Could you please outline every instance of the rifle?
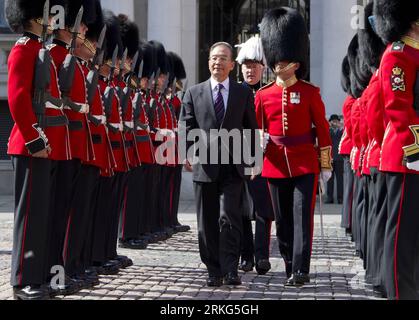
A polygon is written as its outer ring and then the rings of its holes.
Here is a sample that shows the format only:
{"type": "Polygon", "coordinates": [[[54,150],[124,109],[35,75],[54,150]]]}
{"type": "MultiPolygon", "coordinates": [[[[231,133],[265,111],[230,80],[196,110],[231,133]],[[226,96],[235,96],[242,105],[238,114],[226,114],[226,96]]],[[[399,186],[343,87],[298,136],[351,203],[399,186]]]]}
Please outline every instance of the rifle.
{"type": "Polygon", "coordinates": [[[123,96],[123,90],[119,85],[123,80],[123,70],[125,63],[127,59],[128,49],[125,49],[120,65],[119,72],[116,85],[116,90],[121,103],[122,103],[124,97],[123,96]]]}
{"type": "Polygon", "coordinates": [[[76,42],[84,11],[83,6],[79,10],[72,32],[72,39],[70,52],[67,55],[59,72],[59,84],[62,94],[65,105],[69,107],[76,112],[80,112],[81,106],[72,102],[70,99],[70,94],[73,84],[75,70],[77,63],[76,57],[74,55],[74,51],[76,46],[76,42]]]}
{"type": "Polygon", "coordinates": [[[114,95],[115,93],[113,88],[111,85],[111,80],[113,76],[114,70],[115,72],[117,57],[119,48],[116,46],[113,53],[112,60],[111,69],[108,78],[107,82],[107,86],[103,95],[103,102],[105,110],[106,117],[109,119],[111,116],[112,110],[112,106],[114,95]]]}
{"type": "Polygon", "coordinates": [[[137,51],[134,57],[131,65],[131,69],[127,77],[126,86],[123,90],[122,94],[121,103],[122,112],[123,116],[125,116],[128,105],[130,99],[132,94],[131,77],[133,76],[135,68],[136,67],[139,55],[138,51],[137,51]]]}

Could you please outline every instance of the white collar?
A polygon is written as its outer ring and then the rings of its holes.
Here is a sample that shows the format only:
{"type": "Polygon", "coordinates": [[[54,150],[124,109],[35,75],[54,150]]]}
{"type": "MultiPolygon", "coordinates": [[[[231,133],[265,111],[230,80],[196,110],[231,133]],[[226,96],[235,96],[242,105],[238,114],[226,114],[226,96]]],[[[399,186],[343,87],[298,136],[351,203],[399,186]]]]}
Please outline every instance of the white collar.
{"type": "MultiPolygon", "coordinates": [[[[216,88],[220,83],[211,77],[210,79],[211,85],[211,87],[212,91],[216,90],[216,88]]],[[[221,83],[226,91],[229,91],[230,81],[229,77],[227,77],[227,79],[221,83]]]]}

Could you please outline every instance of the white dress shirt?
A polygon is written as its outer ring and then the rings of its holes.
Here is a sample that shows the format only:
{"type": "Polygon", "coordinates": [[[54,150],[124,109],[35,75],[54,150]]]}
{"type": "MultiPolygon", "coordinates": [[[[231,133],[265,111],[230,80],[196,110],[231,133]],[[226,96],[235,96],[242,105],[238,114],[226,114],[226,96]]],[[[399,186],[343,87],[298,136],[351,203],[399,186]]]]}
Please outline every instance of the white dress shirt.
{"type": "MultiPolygon", "coordinates": [[[[229,93],[230,79],[228,78],[223,82],[221,83],[224,87],[221,92],[223,97],[224,103],[225,111],[227,111],[227,108],[229,93]]],[[[210,82],[211,80],[211,85],[213,100],[214,104],[217,99],[218,93],[218,87],[217,87],[220,83],[211,77],[210,82]]]]}

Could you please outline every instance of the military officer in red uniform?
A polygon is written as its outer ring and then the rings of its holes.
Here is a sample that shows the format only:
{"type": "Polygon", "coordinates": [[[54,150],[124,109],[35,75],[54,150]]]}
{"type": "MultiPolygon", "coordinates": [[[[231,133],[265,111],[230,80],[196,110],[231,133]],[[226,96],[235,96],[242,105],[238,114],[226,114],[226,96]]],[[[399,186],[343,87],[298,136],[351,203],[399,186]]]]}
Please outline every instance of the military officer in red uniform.
{"type": "Polygon", "coordinates": [[[341,81],[342,87],[347,96],[343,105],[344,131],[339,148],[339,154],[343,157],[344,165],[344,191],[341,227],[345,228],[346,234],[351,234],[351,216],[353,196],[354,181],[354,177],[350,161],[350,155],[353,147],[352,136],[351,110],[355,100],[351,94],[350,69],[348,58],[346,55],[342,63],[342,72],[341,81]]]}
{"type": "Polygon", "coordinates": [[[48,224],[51,214],[49,207],[51,202],[50,193],[54,184],[53,168],[56,161],[70,159],[67,120],[62,110],[55,66],[46,58],[50,55],[41,42],[46,40],[48,30],[42,25],[49,25],[49,21],[43,21],[44,1],[5,1],[5,15],[12,31],[23,33],[10,52],[8,63],[8,99],[10,111],[15,123],[9,139],[8,154],[12,156],[15,172],[15,212],[11,274],[11,282],[15,299],[30,300],[49,299],[49,293],[45,265],[48,261],[48,224]],[[47,60],[45,65],[37,58],[42,56],[47,60]]]}
{"type": "Polygon", "coordinates": [[[313,232],[314,210],[319,173],[326,182],[331,176],[332,165],[331,152],[331,139],[329,133],[329,125],[326,119],[325,108],[320,95],[319,88],[302,80],[307,72],[308,58],[308,34],[305,21],[298,11],[285,7],[268,11],[261,24],[261,36],[268,65],[277,74],[277,80],[259,91],[256,96],[256,111],[260,127],[271,136],[266,149],[262,176],[268,179],[276,222],[280,251],[285,263],[287,279],[285,286],[301,286],[310,281],[310,264],[313,232]],[[316,137],[320,150],[320,156],[315,147],[316,137]],[[313,124],[316,128],[316,135],[313,134],[313,124]]]}
{"type": "Polygon", "coordinates": [[[128,156],[131,170],[128,174],[123,206],[120,219],[119,230],[119,246],[123,248],[138,249],[146,249],[148,242],[139,238],[139,233],[138,229],[140,224],[139,220],[140,216],[139,209],[140,205],[138,197],[139,190],[141,187],[141,178],[139,175],[141,164],[140,153],[135,139],[133,111],[133,101],[130,93],[132,89],[128,90],[128,86],[132,87],[131,80],[133,80],[131,72],[130,72],[132,60],[138,51],[139,45],[139,30],[135,23],[129,21],[127,16],[123,15],[118,16],[120,25],[122,41],[124,46],[127,50],[128,54],[127,59],[127,69],[129,65],[127,84],[123,83],[119,84],[124,96],[125,101],[122,110],[124,123],[125,141],[128,151],[128,156]]]}
{"type": "Polygon", "coordinates": [[[74,55],[74,51],[69,49],[82,45],[87,31],[87,24],[95,20],[95,10],[93,1],[65,1],[65,18],[64,29],[55,30],[53,42],[49,47],[50,52],[58,71],[61,95],[64,101],[64,111],[69,120],[69,129],[72,160],[59,162],[56,169],[57,183],[54,195],[55,199],[54,212],[51,223],[50,248],[50,262],[48,269],[55,265],[62,265],[67,267],[66,272],[67,279],[65,287],[60,294],[67,294],[72,292],[71,288],[74,282],[81,288],[89,285],[82,279],[76,279],[77,272],[70,265],[65,263],[68,253],[69,233],[71,229],[75,228],[77,234],[77,226],[72,225],[73,221],[77,221],[82,214],[79,210],[71,210],[80,199],[73,191],[77,190],[82,171],[82,162],[94,159],[94,155],[87,115],[89,111],[87,101],[85,77],[80,63],[74,55]],[[72,33],[80,10],[83,5],[84,9],[82,21],[79,27],[77,37],[72,33]],[[64,62],[74,60],[73,71],[71,65],[64,62]]]}
{"type": "Polygon", "coordinates": [[[378,34],[388,46],[383,56],[378,77],[384,111],[385,124],[387,129],[383,140],[380,169],[386,173],[386,181],[388,193],[388,217],[385,236],[384,253],[385,282],[387,293],[389,299],[419,299],[418,285],[417,281],[418,259],[419,202],[417,200],[417,187],[419,183],[419,136],[418,95],[419,45],[419,2],[409,2],[398,0],[376,0],[374,6],[375,26],[378,34]]]}

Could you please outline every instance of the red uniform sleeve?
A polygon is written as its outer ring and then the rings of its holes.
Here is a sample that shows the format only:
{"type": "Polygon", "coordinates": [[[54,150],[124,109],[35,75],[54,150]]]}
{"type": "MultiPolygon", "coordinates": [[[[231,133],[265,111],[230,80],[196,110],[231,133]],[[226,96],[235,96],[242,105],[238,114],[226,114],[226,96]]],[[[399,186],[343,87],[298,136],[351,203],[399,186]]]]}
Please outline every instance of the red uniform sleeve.
{"type": "Polygon", "coordinates": [[[352,140],[354,144],[358,149],[361,149],[362,145],[361,135],[360,130],[360,99],[358,99],[354,104],[351,111],[351,115],[352,133],[352,140]]]}
{"type": "Polygon", "coordinates": [[[349,139],[352,140],[352,131],[353,129],[351,119],[351,115],[352,107],[355,101],[356,100],[349,96],[345,102],[343,109],[344,122],[344,126],[346,131],[346,133],[349,139]]]}
{"type": "Polygon", "coordinates": [[[312,97],[311,102],[311,116],[316,129],[319,147],[322,149],[332,147],[332,143],[330,135],[330,126],[326,118],[325,106],[322,100],[319,89],[316,90],[312,97]]]}
{"type": "Polygon", "coordinates": [[[257,92],[255,98],[255,105],[256,117],[259,128],[266,130],[266,119],[263,117],[265,116],[263,110],[263,104],[260,92],[257,92]]]}
{"type": "Polygon", "coordinates": [[[36,57],[33,50],[27,45],[16,45],[12,50],[8,62],[8,70],[9,74],[8,85],[8,98],[10,111],[13,119],[22,135],[26,146],[31,154],[44,150],[48,145],[48,140],[41,128],[38,127],[37,120],[33,110],[32,100],[33,90],[33,82],[36,57]]]}

